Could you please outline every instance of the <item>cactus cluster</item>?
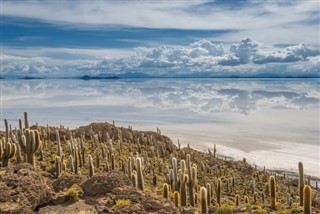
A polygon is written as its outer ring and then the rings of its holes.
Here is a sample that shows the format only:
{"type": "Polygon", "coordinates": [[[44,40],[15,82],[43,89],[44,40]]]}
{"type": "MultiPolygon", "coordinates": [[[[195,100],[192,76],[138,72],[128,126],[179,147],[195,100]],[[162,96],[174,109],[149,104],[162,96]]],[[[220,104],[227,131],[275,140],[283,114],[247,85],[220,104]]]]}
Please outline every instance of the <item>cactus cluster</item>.
{"type": "Polygon", "coordinates": [[[191,206],[200,213],[208,213],[213,208],[221,213],[227,205],[238,211],[245,208],[252,207],[270,212],[282,212],[284,208],[293,210],[298,208],[306,213],[312,213],[316,209],[319,191],[317,181],[313,182],[311,178],[304,175],[302,162],[298,163],[299,175],[298,187],[293,186],[289,176],[277,174],[264,169],[260,171],[255,167],[250,167],[246,160],[240,161],[228,160],[217,155],[216,145],[205,154],[193,150],[189,145],[184,149],[178,140],[178,147],[171,147],[165,143],[157,144],[158,138],[161,133],[160,129],[151,135],[129,129],[125,130],[114,126],[109,130],[95,130],[93,126],[88,130],[79,133],[62,127],[52,127],[30,126],[27,113],[24,113],[24,128],[20,119],[18,128],[12,129],[8,121],[4,119],[5,127],[4,137],[0,141],[0,155],[2,168],[15,163],[27,162],[41,171],[44,165],[48,172],[53,167],[52,174],[56,178],[65,174],[84,174],[91,177],[99,173],[114,170],[122,171],[131,182],[133,187],[146,192],[150,192],[171,201],[174,205],[182,210],[187,206],[191,206]]]}

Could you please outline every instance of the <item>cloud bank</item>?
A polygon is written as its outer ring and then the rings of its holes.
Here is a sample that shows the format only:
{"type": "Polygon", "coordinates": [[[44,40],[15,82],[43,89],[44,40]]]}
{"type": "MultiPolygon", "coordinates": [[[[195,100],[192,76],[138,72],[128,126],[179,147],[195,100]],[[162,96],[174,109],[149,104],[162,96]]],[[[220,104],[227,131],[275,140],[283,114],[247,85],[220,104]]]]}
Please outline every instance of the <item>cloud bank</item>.
{"type": "Polygon", "coordinates": [[[63,75],[67,76],[82,75],[109,75],[129,73],[141,73],[153,76],[161,76],[198,75],[202,76],[221,75],[236,75],[269,73],[278,74],[282,73],[289,74],[319,74],[320,60],[320,50],[304,43],[280,48],[275,47],[266,49],[263,44],[250,38],[245,38],[228,46],[222,43],[218,43],[208,40],[202,39],[185,46],[163,46],[152,48],[141,47],[135,48],[133,52],[123,52],[115,57],[107,57],[115,55],[111,51],[109,55],[107,50],[103,51],[86,50],[54,49],[40,50],[42,55],[47,55],[47,57],[37,57],[36,50],[29,51],[30,53],[28,58],[28,50],[24,51],[25,56],[17,56],[18,52],[11,49],[5,49],[5,54],[2,55],[2,74],[7,75],[46,75],[59,76],[63,75]],[[68,57],[63,56],[64,53],[68,57]]]}

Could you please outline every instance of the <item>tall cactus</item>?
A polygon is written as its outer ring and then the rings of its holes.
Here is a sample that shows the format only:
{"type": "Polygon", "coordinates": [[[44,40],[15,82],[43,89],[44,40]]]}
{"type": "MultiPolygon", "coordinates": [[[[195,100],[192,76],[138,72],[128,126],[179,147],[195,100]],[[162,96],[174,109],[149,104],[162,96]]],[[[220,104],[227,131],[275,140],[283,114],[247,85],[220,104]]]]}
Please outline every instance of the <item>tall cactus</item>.
{"type": "Polygon", "coordinates": [[[271,205],[271,209],[274,209],[275,211],[276,207],[276,183],[275,178],[274,176],[270,176],[269,182],[270,184],[269,183],[270,189],[270,197],[271,197],[270,201],[271,205]]]}
{"type": "Polygon", "coordinates": [[[194,207],[195,205],[194,191],[196,182],[197,174],[197,169],[195,167],[191,167],[191,159],[190,154],[187,154],[186,157],[186,161],[187,169],[189,180],[187,184],[188,184],[189,196],[189,201],[190,205],[194,207]]]}
{"type": "Polygon", "coordinates": [[[39,130],[32,130],[26,129],[26,136],[22,136],[22,140],[20,142],[20,146],[22,150],[27,156],[27,162],[31,164],[35,167],[35,154],[38,149],[39,149],[40,145],[40,135],[38,131],[39,130]]]}
{"type": "Polygon", "coordinates": [[[70,154],[69,163],[70,170],[73,174],[75,170],[74,169],[74,162],[72,154],[71,156],[70,154]]]}
{"type": "Polygon", "coordinates": [[[207,189],[205,187],[201,187],[200,192],[200,200],[201,208],[200,213],[203,214],[208,214],[208,209],[207,194],[207,189]]]}
{"type": "Polygon", "coordinates": [[[173,175],[173,185],[172,187],[173,191],[178,191],[178,175],[177,164],[177,160],[174,156],[172,159],[173,175]]]}
{"type": "Polygon", "coordinates": [[[303,206],[304,210],[304,214],[311,214],[312,212],[312,207],[311,209],[312,203],[312,190],[310,186],[309,185],[305,185],[304,190],[303,206]]]}
{"type": "Polygon", "coordinates": [[[92,177],[94,174],[94,168],[93,159],[91,155],[89,153],[88,157],[89,169],[89,177],[92,177]]]}
{"type": "Polygon", "coordinates": [[[144,184],[142,165],[142,161],[140,157],[138,157],[137,160],[137,184],[139,189],[143,191],[144,191],[144,184]]]}
{"type": "Polygon", "coordinates": [[[211,191],[212,193],[211,188],[212,188],[210,183],[208,183],[206,184],[207,194],[207,199],[208,207],[210,207],[211,203],[211,191]]]}
{"type": "Polygon", "coordinates": [[[114,170],[115,170],[115,157],[113,153],[111,156],[111,169],[114,170]]]}
{"type": "Polygon", "coordinates": [[[301,162],[298,163],[299,173],[299,192],[300,206],[303,206],[303,196],[304,190],[305,180],[303,167],[303,163],[301,162]]]}
{"type": "Polygon", "coordinates": [[[61,145],[59,132],[60,131],[56,130],[56,134],[57,148],[57,156],[60,156],[61,157],[63,153],[61,145]]]}
{"type": "Polygon", "coordinates": [[[217,189],[216,188],[217,199],[217,205],[218,203],[220,207],[221,205],[221,181],[219,178],[216,185],[217,189]]]}
{"type": "Polygon", "coordinates": [[[183,174],[182,176],[182,180],[180,182],[180,198],[181,206],[186,206],[187,204],[187,188],[186,184],[187,184],[189,179],[188,176],[189,175],[183,174]]]}
{"type": "Polygon", "coordinates": [[[28,113],[26,112],[24,112],[24,121],[26,130],[28,127],[29,129],[28,115],[28,113]]]}
{"type": "Polygon", "coordinates": [[[132,163],[131,158],[129,158],[128,163],[128,173],[129,179],[131,179],[132,167],[132,163]]]}
{"type": "Polygon", "coordinates": [[[4,120],[5,126],[5,141],[6,143],[9,142],[9,130],[8,123],[7,119],[4,120]]]}

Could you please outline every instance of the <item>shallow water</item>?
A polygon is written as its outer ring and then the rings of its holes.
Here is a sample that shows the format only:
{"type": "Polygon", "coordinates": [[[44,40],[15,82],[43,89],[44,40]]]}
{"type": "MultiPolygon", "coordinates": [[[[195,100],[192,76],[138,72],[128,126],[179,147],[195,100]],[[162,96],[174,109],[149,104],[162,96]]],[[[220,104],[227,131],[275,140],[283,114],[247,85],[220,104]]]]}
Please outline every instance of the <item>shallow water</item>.
{"type": "MultiPolygon", "coordinates": [[[[115,119],[117,125],[125,126],[132,125],[134,129],[155,130],[157,126],[162,130],[162,134],[168,135],[176,142],[178,137],[183,145],[189,144],[195,148],[205,151],[217,144],[218,153],[238,159],[245,157],[253,164],[273,169],[281,169],[297,171],[297,161],[303,161],[306,173],[313,175],[320,176],[320,137],[319,112],[320,106],[319,79],[126,79],[124,80],[93,80],[89,81],[77,80],[1,80],[1,119],[6,118],[15,126],[24,111],[28,111],[30,123],[57,125],[61,124],[73,128],[93,122],[110,122],[115,119]]],[[[0,126],[3,130],[3,121],[0,126]]]]}

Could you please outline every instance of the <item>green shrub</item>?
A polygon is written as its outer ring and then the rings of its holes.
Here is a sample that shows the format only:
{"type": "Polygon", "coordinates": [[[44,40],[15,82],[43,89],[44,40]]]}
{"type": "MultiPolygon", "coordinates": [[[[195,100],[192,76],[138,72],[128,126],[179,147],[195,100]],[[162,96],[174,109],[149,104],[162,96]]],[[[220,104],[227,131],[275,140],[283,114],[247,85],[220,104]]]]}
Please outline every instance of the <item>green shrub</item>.
{"type": "Polygon", "coordinates": [[[130,199],[117,199],[116,202],[112,207],[114,209],[118,209],[126,206],[130,206],[131,204],[131,203],[130,199]]]}

